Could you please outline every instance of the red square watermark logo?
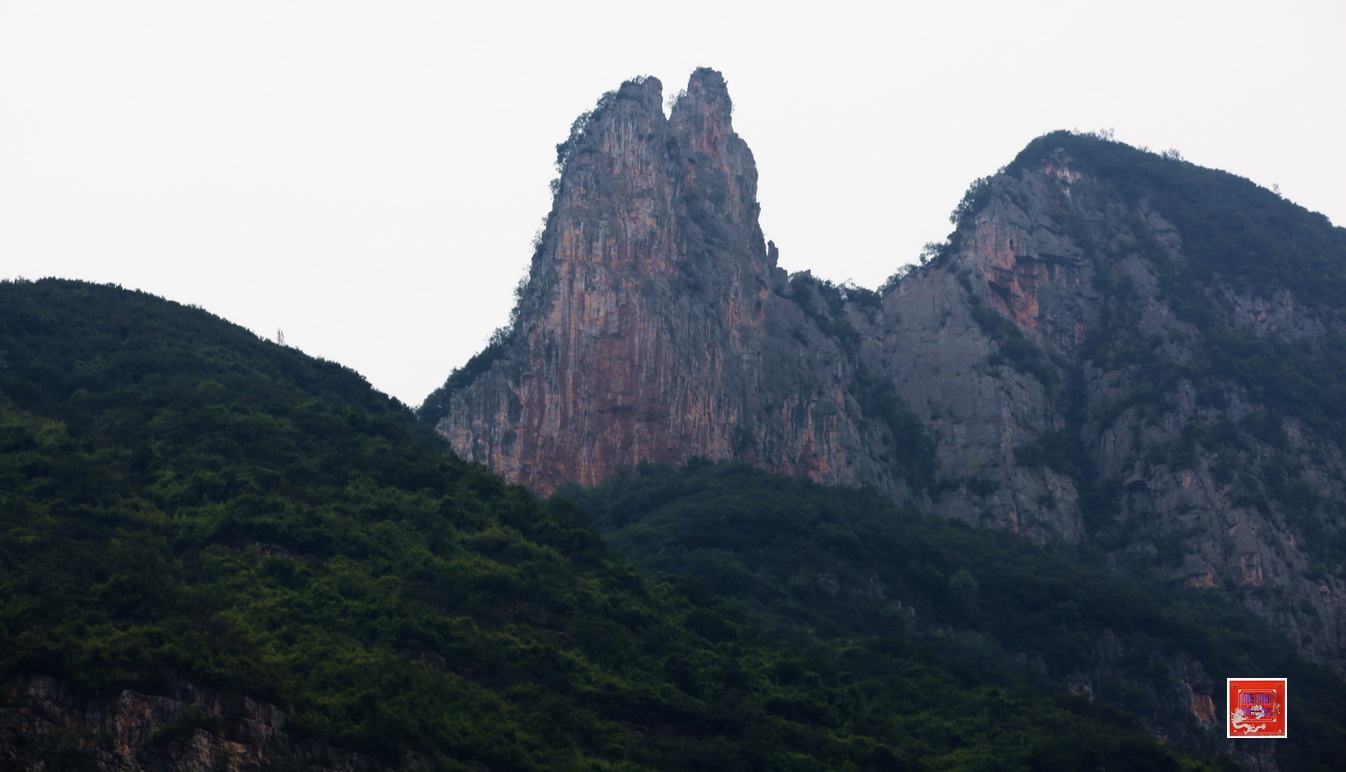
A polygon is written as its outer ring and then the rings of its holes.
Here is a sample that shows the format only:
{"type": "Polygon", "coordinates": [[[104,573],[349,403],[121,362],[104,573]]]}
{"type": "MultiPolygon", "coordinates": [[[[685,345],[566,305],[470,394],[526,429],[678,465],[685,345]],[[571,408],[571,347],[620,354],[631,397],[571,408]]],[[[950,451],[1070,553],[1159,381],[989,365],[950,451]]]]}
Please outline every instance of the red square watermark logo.
{"type": "Polygon", "coordinates": [[[1227,738],[1287,738],[1287,678],[1227,678],[1227,738]]]}

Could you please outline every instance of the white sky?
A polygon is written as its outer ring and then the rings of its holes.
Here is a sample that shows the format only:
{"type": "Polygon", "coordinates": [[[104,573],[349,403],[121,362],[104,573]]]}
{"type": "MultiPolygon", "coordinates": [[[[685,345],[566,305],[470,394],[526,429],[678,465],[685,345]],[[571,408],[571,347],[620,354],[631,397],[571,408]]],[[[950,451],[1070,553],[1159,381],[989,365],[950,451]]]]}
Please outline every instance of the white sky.
{"type": "Polygon", "coordinates": [[[532,238],[548,210],[555,149],[575,116],[631,75],[657,75],[668,97],[702,64],[723,71],[735,103],[735,127],[757,155],[763,226],[787,269],[872,287],[949,231],[947,216],[971,181],[1009,162],[1030,139],[1052,130],[1114,128],[1117,139],[1157,150],[1177,148],[1188,160],[1240,174],[1346,225],[1346,3],[1340,0],[1060,2],[794,2],[443,2],[311,0],[0,0],[0,278],[59,276],[123,284],[207,309],[258,333],[357,369],[377,387],[415,406],[508,318],[513,286],[526,271],[532,238]]]}

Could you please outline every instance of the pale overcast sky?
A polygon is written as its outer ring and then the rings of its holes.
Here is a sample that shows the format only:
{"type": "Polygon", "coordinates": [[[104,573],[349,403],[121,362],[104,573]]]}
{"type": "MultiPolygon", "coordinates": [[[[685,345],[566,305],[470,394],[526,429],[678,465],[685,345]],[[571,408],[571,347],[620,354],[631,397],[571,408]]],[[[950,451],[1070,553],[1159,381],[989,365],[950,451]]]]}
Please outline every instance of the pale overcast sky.
{"type": "Polygon", "coordinates": [[[555,151],[574,117],[628,77],[653,74],[674,95],[697,65],[722,70],[735,103],[734,126],[757,155],[763,230],[780,248],[783,267],[872,287],[949,231],[947,216],[971,181],[1007,163],[1033,138],[1054,129],[1114,129],[1116,138],[1242,175],[1346,225],[1346,3],[1340,0],[1061,2],[666,2],[443,2],[310,0],[0,0],[0,278],[59,276],[115,283],[198,305],[271,339],[283,328],[287,344],[355,368],[379,388],[415,406],[504,323],[549,201],[555,151]]]}

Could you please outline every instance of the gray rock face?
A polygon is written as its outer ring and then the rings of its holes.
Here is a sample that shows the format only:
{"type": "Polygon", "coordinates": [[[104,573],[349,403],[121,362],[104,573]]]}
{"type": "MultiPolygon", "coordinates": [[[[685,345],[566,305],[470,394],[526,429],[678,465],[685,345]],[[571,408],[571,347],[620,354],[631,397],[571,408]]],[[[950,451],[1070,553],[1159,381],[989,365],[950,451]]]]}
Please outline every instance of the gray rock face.
{"type": "MultiPolygon", "coordinates": [[[[327,772],[384,771],[392,768],[371,758],[287,734],[282,710],[237,694],[231,695],[185,686],[175,698],[147,695],[125,689],[112,699],[89,699],[78,696],[67,686],[51,678],[31,677],[0,686],[0,768],[7,770],[96,770],[100,772],[135,772],[148,769],[199,772],[224,769],[245,772],[288,768],[327,772]]],[[[398,769],[429,769],[433,765],[426,759],[410,755],[398,769]]]]}
{"type": "Polygon", "coordinates": [[[1305,533],[1341,534],[1343,524],[1329,502],[1340,501],[1346,472],[1340,438],[1308,426],[1256,392],[1238,373],[1200,366],[1207,341],[1232,329],[1276,348],[1342,331],[1335,310],[1309,308],[1288,290],[1238,291],[1220,279],[1186,288],[1226,315],[1211,327],[1198,327],[1176,306],[1190,300],[1163,286],[1161,273],[1191,265],[1178,228],[1144,199],[1128,203],[1061,153],[987,183],[987,200],[961,224],[954,246],[936,263],[906,279],[884,299],[886,372],[902,397],[920,413],[936,442],[943,475],[983,481],[931,495],[929,506],[941,514],[1021,531],[1038,540],[1078,544],[1123,570],[1160,571],[1194,586],[1223,588],[1294,641],[1302,652],[1343,672],[1346,637],[1342,576],[1324,566],[1324,552],[1304,543],[1305,533]]]}
{"type": "MultiPolygon", "coordinates": [[[[825,483],[865,485],[952,517],[1082,549],[1121,570],[1159,571],[1196,586],[1223,588],[1293,639],[1303,652],[1346,673],[1346,615],[1340,562],[1315,542],[1346,530],[1333,504],[1346,494],[1346,453],[1339,438],[1284,411],[1237,371],[1211,367],[1211,341],[1260,340],[1274,352],[1343,333],[1342,315],[1285,287],[1244,286],[1200,267],[1175,221],[1176,213],[1050,146],[977,185],[959,210],[958,228],[938,257],[877,293],[784,274],[757,224],[756,173],[750,150],[731,128],[729,96],[719,73],[700,69],[665,119],[658,80],[631,82],[606,97],[564,145],[558,191],[509,335],[440,394],[437,428],[460,454],[544,493],[567,481],[591,484],[640,461],[679,463],[693,456],[740,460],[825,483]]],[[[1161,159],[1127,149],[1145,164],[1161,159]]]]}

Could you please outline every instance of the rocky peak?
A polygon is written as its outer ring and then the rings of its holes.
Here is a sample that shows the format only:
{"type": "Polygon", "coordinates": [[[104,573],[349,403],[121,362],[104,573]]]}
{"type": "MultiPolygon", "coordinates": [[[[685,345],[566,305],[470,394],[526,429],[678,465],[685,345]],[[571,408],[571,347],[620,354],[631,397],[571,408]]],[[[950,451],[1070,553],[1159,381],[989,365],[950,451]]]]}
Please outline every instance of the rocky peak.
{"type": "Polygon", "coordinates": [[[678,463],[692,456],[738,460],[826,483],[867,486],[950,517],[1092,550],[1117,565],[1227,589],[1297,639],[1306,654],[1339,664],[1346,647],[1346,579],[1324,568],[1338,554],[1321,535],[1343,528],[1330,503],[1346,497],[1346,452],[1333,419],[1300,394],[1346,392],[1314,359],[1332,351],[1325,334],[1342,334],[1340,296],[1321,255],[1346,255],[1346,237],[1249,183],[1097,138],[1060,134],[1039,138],[1002,172],[978,182],[956,210],[957,228],[937,258],[879,294],[830,285],[802,273],[785,280],[760,232],[753,155],[733,130],[725,80],[712,70],[698,70],[666,119],[660,109],[660,84],[652,78],[626,83],[580,120],[558,151],[562,179],[511,334],[451,380],[437,404],[438,429],[459,453],[543,493],[569,481],[590,485],[641,461],[678,463]],[[1284,591],[1297,602],[1272,606],[1264,598],[1284,591]],[[1261,365],[1284,362],[1296,381],[1261,365]],[[1247,247],[1227,235],[1247,232],[1247,247]]]}
{"type": "Polygon", "coordinates": [[[730,252],[750,259],[752,272],[764,278],[775,264],[767,261],[758,224],[759,207],[756,200],[757,172],[753,156],[747,145],[732,129],[732,105],[724,78],[715,70],[700,67],[692,75],[687,90],[680,95],[670,111],[669,126],[677,142],[682,188],[701,239],[719,246],[728,247],[730,252]]]}
{"type": "Polygon", "coordinates": [[[1310,401],[1297,402],[1288,380],[1258,369],[1270,364],[1305,375],[1298,387],[1338,389],[1339,375],[1308,362],[1329,349],[1340,301],[1327,298],[1315,307],[1303,300],[1317,290],[1300,273],[1330,252],[1346,258],[1346,243],[1329,228],[1314,228],[1313,215],[1261,194],[1251,183],[1099,139],[1066,135],[1040,139],[1003,172],[974,186],[951,243],[931,266],[904,281],[886,299],[888,371],[900,396],[922,413],[937,449],[947,486],[928,506],[948,516],[1009,528],[1041,540],[1075,542],[1130,570],[1164,571],[1195,586],[1224,588],[1298,641],[1303,652],[1339,668],[1346,641],[1346,616],[1341,609],[1342,576],[1319,570],[1331,551],[1296,538],[1295,531],[1333,533],[1344,524],[1324,503],[1338,499],[1344,454],[1330,419],[1323,420],[1310,401]],[[1297,597],[1299,606],[1269,604],[1260,597],[1270,591],[1297,597]],[[1317,416],[1318,442],[1304,442],[1301,421],[1317,416]],[[1279,263],[1283,268],[1254,285],[1247,272],[1279,263]],[[1311,248],[1298,246],[1292,227],[1316,234],[1311,248]],[[1282,238],[1266,238],[1272,227],[1282,228],[1282,238]],[[1294,485],[1302,499],[1284,497],[1294,485]]]}
{"type": "Polygon", "coordinates": [[[670,113],[670,124],[679,135],[687,139],[693,151],[715,158],[723,158],[728,155],[730,140],[737,139],[731,126],[732,104],[724,78],[717,71],[706,68],[699,68],[692,74],[687,90],[680,94],[670,113]]]}
{"type": "Polygon", "coordinates": [[[703,127],[686,133],[692,134],[707,133],[708,126],[719,130],[719,135],[723,136],[730,127],[730,120],[732,113],[732,103],[724,77],[717,70],[702,67],[695,70],[690,77],[687,89],[679,95],[669,118],[676,125],[695,125],[703,127]]]}
{"type": "Polygon", "coordinates": [[[756,172],[751,154],[730,123],[731,105],[723,78],[713,70],[699,69],[667,119],[663,117],[661,83],[653,77],[628,81],[574,123],[569,139],[558,147],[557,196],[537,252],[508,346],[500,350],[488,377],[479,377],[448,395],[438,428],[463,456],[484,461],[511,479],[545,491],[566,480],[594,483],[623,466],[646,460],[680,461],[691,454],[726,455],[743,400],[755,390],[767,282],[775,263],[768,256],[757,221],[756,172]]]}

